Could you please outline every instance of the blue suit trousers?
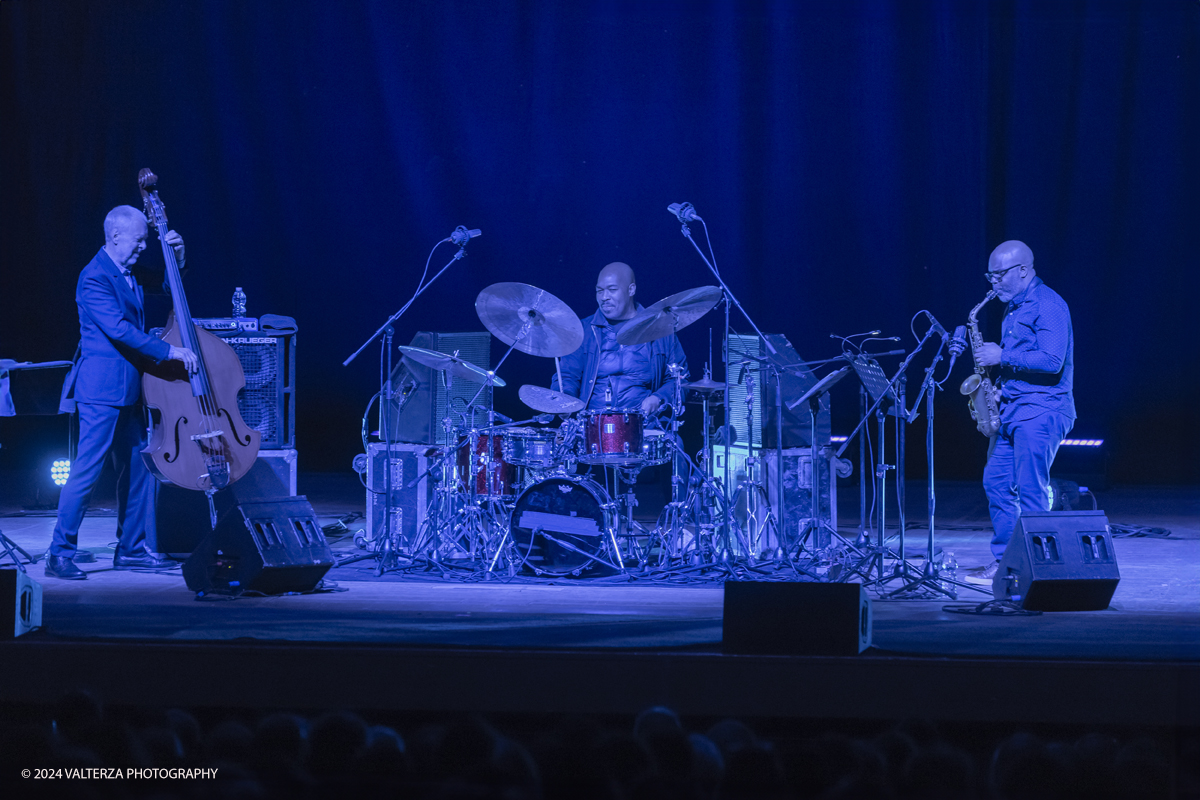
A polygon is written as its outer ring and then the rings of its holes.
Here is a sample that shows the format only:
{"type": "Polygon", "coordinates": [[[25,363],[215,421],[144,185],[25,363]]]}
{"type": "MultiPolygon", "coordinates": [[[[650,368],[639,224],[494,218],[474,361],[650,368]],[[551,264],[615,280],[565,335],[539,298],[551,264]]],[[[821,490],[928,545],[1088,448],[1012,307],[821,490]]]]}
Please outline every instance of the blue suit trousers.
{"type": "Polygon", "coordinates": [[[1024,512],[1046,512],[1050,509],[1049,471],[1060,443],[1073,425],[1072,420],[1054,411],[1046,411],[1030,419],[1007,422],[1001,425],[999,433],[991,439],[983,480],[984,489],[989,501],[989,507],[994,533],[991,543],[992,554],[998,559],[1002,557],[1014,531],[1017,519],[1024,512]]]}
{"type": "Polygon", "coordinates": [[[144,448],[145,416],[143,405],[111,406],[78,402],[79,424],[79,439],[76,457],[72,462],[69,478],[60,495],[57,520],[48,555],[73,558],[78,546],[78,532],[106,458],[111,452],[117,475],[117,555],[132,556],[157,550],[155,510],[156,481],[145,465],[140,451],[144,448]]]}

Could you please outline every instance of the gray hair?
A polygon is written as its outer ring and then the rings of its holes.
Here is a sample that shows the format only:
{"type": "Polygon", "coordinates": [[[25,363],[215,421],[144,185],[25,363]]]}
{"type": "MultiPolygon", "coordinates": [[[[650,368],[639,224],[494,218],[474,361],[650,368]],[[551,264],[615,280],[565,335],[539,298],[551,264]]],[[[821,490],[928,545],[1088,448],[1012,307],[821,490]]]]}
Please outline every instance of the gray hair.
{"type": "Polygon", "coordinates": [[[124,229],[128,227],[136,220],[146,223],[146,218],[143,212],[132,206],[122,205],[112,209],[105,218],[103,227],[106,241],[110,240],[114,231],[119,228],[124,229]]]}

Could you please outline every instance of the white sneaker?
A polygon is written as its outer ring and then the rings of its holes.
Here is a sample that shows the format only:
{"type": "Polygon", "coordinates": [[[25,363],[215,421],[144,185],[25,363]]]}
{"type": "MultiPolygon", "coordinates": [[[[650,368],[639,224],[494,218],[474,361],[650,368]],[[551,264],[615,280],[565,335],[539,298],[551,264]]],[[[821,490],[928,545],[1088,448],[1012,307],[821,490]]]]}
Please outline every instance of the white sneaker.
{"type": "Polygon", "coordinates": [[[981,585],[991,585],[998,571],[1000,561],[997,559],[987,566],[970,572],[964,577],[964,582],[981,585]]]}

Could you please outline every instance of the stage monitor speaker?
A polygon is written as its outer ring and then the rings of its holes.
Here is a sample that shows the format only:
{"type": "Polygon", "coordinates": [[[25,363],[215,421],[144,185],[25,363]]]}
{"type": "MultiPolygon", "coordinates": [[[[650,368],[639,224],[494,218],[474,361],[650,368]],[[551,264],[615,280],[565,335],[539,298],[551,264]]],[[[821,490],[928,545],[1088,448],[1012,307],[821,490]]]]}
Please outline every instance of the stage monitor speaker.
{"type": "MultiPolygon", "coordinates": [[[[448,389],[441,373],[429,367],[403,359],[394,367],[391,377],[392,401],[380,404],[381,414],[387,414],[388,437],[391,441],[442,445],[447,442],[442,420],[449,415],[458,422],[455,412],[459,412],[479,393],[475,403],[485,408],[489,405],[492,389],[486,388],[480,393],[480,384],[460,378],[454,378],[448,389]]],[[[491,334],[487,332],[418,332],[411,341],[412,346],[449,354],[457,353],[459,357],[477,366],[490,369],[490,350],[491,334]]],[[[380,439],[384,438],[381,418],[380,439]]]]}
{"type": "Polygon", "coordinates": [[[272,594],[311,591],[334,564],[334,558],[310,504],[303,496],[239,503],[222,514],[215,529],[198,545],[183,567],[185,582],[190,590],[201,593],[239,594],[245,592],[272,594]]]}
{"type": "Polygon", "coordinates": [[[872,644],[873,611],[870,599],[859,583],[834,583],[727,581],[724,585],[723,650],[731,654],[821,655],[833,656],[857,655],[872,644]]]}
{"type": "Polygon", "coordinates": [[[1113,543],[1104,511],[1072,511],[1068,512],[1024,513],[1019,519],[993,581],[994,599],[1013,602],[1024,609],[1042,611],[1085,611],[1106,609],[1120,580],[1113,543]]]}
{"type": "Polygon", "coordinates": [[[25,571],[18,569],[0,569],[0,609],[7,621],[0,630],[0,639],[12,639],[41,626],[42,618],[42,586],[28,575],[25,571]]]}
{"type": "MultiPolygon", "coordinates": [[[[158,552],[176,555],[192,554],[196,547],[212,530],[208,503],[204,493],[167,484],[158,483],[155,513],[158,552]]],[[[296,451],[260,451],[258,458],[248,473],[235,483],[215,495],[214,501],[219,513],[224,509],[242,501],[295,496],[295,475],[296,451]]]]}

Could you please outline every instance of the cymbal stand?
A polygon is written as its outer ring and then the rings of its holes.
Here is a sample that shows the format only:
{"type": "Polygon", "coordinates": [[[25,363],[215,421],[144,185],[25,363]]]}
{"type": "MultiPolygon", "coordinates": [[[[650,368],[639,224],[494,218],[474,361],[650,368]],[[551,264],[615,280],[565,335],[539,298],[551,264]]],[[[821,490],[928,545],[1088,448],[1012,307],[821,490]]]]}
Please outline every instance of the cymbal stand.
{"type": "Polygon", "coordinates": [[[680,474],[680,461],[675,452],[675,438],[678,427],[676,419],[681,406],[683,373],[676,365],[667,365],[675,385],[671,413],[671,421],[666,433],[672,453],[671,460],[671,499],[660,514],[657,524],[647,545],[647,554],[653,551],[653,537],[657,534],[661,555],[659,565],[663,566],[675,559],[682,559],[684,546],[684,531],[688,514],[688,507],[685,503],[687,492],[681,497],[680,488],[685,481],[680,474]]]}
{"type": "Polygon", "coordinates": [[[435,482],[432,502],[419,526],[416,539],[411,550],[411,556],[415,561],[421,552],[427,562],[445,571],[446,567],[440,560],[446,542],[444,538],[450,531],[456,514],[455,499],[459,494],[454,475],[455,454],[463,445],[457,443],[454,434],[455,429],[451,418],[448,416],[442,420],[446,443],[441,448],[435,463],[429,466],[424,474],[417,476],[409,485],[418,485],[421,479],[438,471],[441,475],[435,482]]]}

